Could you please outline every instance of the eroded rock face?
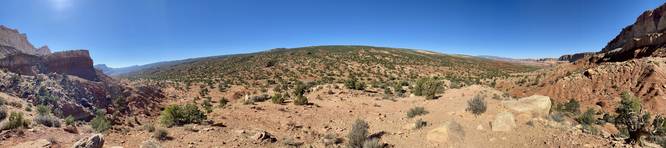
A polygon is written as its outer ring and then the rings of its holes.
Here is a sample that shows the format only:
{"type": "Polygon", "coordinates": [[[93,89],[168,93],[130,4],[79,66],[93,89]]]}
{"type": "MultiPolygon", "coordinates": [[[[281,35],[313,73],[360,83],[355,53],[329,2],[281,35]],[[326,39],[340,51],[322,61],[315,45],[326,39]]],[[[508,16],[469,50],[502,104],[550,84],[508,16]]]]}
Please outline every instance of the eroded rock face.
{"type": "Polygon", "coordinates": [[[594,59],[595,62],[604,62],[608,61],[613,62],[624,61],[637,58],[648,57],[666,57],[666,50],[663,45],[666,44],[666,38],[664,34],[666,31],[666,5],[663,5],[655,9],[647,11],[640,15],[637,19],[635,23],[626,27],[612,40],[602,50],[603,55],[600,55],[598,59],[594,59]]]}
{"type": "Polygon", "coordinates": [[[93,67],[93,62],[87,50],[77,50],[61,52],[51,53],[47,45],[37,49],[29,42],[25,34],[21,34],[16,30],[5,27],[0,25],[0,67],[9,69],[10,71],[27,75],[35,75],[41,73],[45,74],[52,73],[57,73],[77,76],[88,80],[97,81],[99,80],[95,70],[93,67]]]}
{"type": "Polygon", "coordinates": [[[48,55],[44,57],[46,63],[45,64],[47,69],[47,73],[53,72],[58,73],[77,76],[85,79],[95,81],[99,80],[96,72],[93,66],[93,62],[87,50],[74,50],[72,51],[58,52],[48,55]]]}
{"type": "Polygon", "coordinates": [[[21,33],[17,30],[13,29],[0,25],[0,58],[3,58],[9,55],[21,53],[32,55],[45,55],[50,54],[50,49],[46,46],[37,49],[29,42],[26,35],[21,33]]]}
{"type": "Polygon", "coordinates": [[[591,56],[595,54],[594,52],[582,52],[584,53],[579,53],[567,55],[563,55],[557,59],[560,61],[566,61],[573,62],[586,57],[591,56]]]}

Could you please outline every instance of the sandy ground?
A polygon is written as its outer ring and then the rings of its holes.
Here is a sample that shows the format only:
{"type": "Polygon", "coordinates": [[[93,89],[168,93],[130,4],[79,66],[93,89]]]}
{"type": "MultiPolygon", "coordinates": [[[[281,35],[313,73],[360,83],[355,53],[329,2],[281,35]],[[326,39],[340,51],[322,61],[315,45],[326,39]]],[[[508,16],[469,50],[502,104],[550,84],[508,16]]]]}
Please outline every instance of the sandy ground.
{"type": "MultiPolygon", "coordinates": [[[[284,141],[303,142],[303,146],[326,147],[322,141],[322,137],[327,134],[335,134],[340,138],[344,138],[351,128],[351,124],[357,119],[362,119],[368,122],[370,126],[369,133],[384,132],[380,141],[394,147],[607,147],[608,141],[598,136],[583,134],[579,130],[563,127],[554,127],[538,124],[528,125],[526,120],[518,119],[518,128],[508,132],[492,132],[490,123],[496,114],[504,110],[500,105],[501,100],[494,100],[487,96],[488,108],[487,112],[477,117],[470,113],[465,111],[467,100],[478,94],[487,94],[500,93],[491,88],[480,86],[471,86],[458,89],[447,90],[438,100],[426,100],[422,97],[415,97],[395,98],[395,100],[382,100],[382,95],[365,92],[342,89],[332,89],[333,95],[324,94],[331,87],[327,87],[308,94],[308,98],[313,105],[307,106],[296,106],[288,102],[282,105],[274,104],[269,101],[255,103],[255,105],[244,105],[239,101],[235,101],[224,108],[217,108],[207,117],[215,123],[222,123],[225,127],[206,125],[188,125],[168,129],[171,139],[159,143],[165,147],[287,147],[284,141]],[[455,121],[461,125],[464,133],[462,140],[455,140],[444,143],[439,143],[426,140],[427,133],[448,121],[455,121]],[[257,129],[264,130],[278,138],[276,143],[262,143],[246,137],[239,133],[243,131],[251,131],[257,129]],[[412,118],[407,118],[406,113],[409,109],[418,106],[423,107],[430,113],[412,118]],[[428,122],[427,126],[416,130],[404,128],[409,124],[413,124],[418,118],[428,122]],[[191,131],[185,128],[195,129],[199,131],[191,131]]],[[[27,141],[53,137],[63,145],[67,147],[77,139],[89,135],[83,127],[81,134],[70,134],[58,129],[49,129],[44,132],[37,129],[27,133],[25,136],[8,138],[14,142],[1,141],[0,145],[5,146],[27,141]]],[[[152,133],[145,131],[138,125],[123,132],[117,131],[107,133],[105,147],[117,146],[130,147],[139,147],[142,142],[151,139],[152,133]]],[[[343,143],[328,147],[345,147],[343,143]]],[[[179,99],[172,102],[186,102],[187,100],[179,99]]],[[[158,121],[154,118],[143,121],[158,121]]]]}

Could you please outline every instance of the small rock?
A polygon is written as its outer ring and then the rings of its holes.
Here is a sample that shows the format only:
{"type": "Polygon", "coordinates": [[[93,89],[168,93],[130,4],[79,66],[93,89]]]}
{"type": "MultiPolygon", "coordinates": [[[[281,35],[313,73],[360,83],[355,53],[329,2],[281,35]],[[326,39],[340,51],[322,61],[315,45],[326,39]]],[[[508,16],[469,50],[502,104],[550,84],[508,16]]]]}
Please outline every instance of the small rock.
{"type": "Polygon", "coordinates": [[[480,131],[484,130],[484,129],[483,125],[478,125],[476,129],[478,130],[482,130],[480,131]]]}

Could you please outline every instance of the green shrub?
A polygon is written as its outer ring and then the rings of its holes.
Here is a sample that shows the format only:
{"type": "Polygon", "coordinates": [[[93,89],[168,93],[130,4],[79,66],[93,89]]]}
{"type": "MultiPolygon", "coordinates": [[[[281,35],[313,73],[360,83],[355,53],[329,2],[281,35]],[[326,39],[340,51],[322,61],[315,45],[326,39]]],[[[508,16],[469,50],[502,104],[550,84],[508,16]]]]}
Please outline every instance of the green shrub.
{"type": "Polygon", "coordinates": [[[188,104],[180,106],[178,105],[173,105],[169,106],[162,111],[160,117],[160,123],[167,127],[170,127],[174,125],[182,125],[192,123],[200,123],[204,120],[206,119],[206,115],[202,112],[199,109],[196,105],[192,104],[188,104]]]}
{"type": "Polygon", "coordinates": [[[560,105],[558,105],[559,110],[563,112],[576,114],[580,113],[580,105],[578,101],[574,99],[570,99],[569,101],[560,105]]]}
{"type": "Polygon", "coordinates": [[[412,118],[416,116],[424,115],[428,113],[429,112],[425,110],[424,107],[413,107],[415,108],[411,108],[407,113],[407,117],[410,118],[412,118]]]}
{"type": "Polygon", "coordinates": [[[468,105],[466,111],[472,112],[473,114],[477,116],[483,114],[487,109],[487,107],[486,102],[484,98],[478,95],[472,99],[467,101],[468,105]]]}
{"type": "Polygon", "coordinates": [[[12,112],[9,117],[7,122],[3,125],[2,129],[5,130],[13,129],[22,128],[28,127],[28,123],[30,122],[23,118],[23,113],[19,112],[12,112]]]}
{"type": "Polygon", "coordinates": [[[155,139],[163,141],[163,140],[167,140],[169,136],[168,135],[168,131],[164,129],[158,129],[156,130],[155,130],[153,134],[153,138],[155,138],[155,139]]]}
{"type": "Polygon", "coordinates": [[[590,108],[589,109],[577,118],[576,117],[576,121],[580,123],[581,124],[588,125],[592,125],[596,123],[597,121],[597,119],[593,116],[597,113],[596,112],[594,109],[590,108]]]}
{"type": "Polygon", "coordinates": [[[283,96],[282,95],[282,94],[277,93],[275,94],[271,97],[271,102],[275,104],[280,104],[284,103],[285,100],[283,96]]]}
{"type": "Polygon", "coordinates": [[[443,84],[441,81],[437,80],[434,78],[420,78],[422,79],[417,80],[413,93],[417,96],[425,96],[425,98],[429,100],[434,99],[436,98],[436,94],[443,90],[443,84]]]}
{"type": "Polygon", "coordinates": [[[75,121],[75,118],[72,116],[71,115],[67,116],[64,120],[66,125],[73,125],[75,121]]]}
{"type": "Polygon", "coordinates": [[[364,90],[365,88],[366,87],[364,82],[359,81],[356,77],[354,77],[350,78],[351,79],[345,81],[345,87],[349,88],[347,89],[360,90],[364,90]]]}
{"type": "Polygon", "coordinates": [[[219,101],[219,107],[223,107],[227,105],[229,101],[225,98],[223,96],[219,101]]]}
{"type": "Polygon", "coordinates": [[[104,113],[102,112],[98,112],[97,114],[90,122],[92,129],[96,132],[101,133],[106,131],[112,127],[111,122],[106,118],[104,113]]]}
{"type": "Polygon", "coordinates": [[[293,100],[294,105],[308,105],[309,102],[308,101],[307,97],[300,95],[302,96],[297,96],[296,99],[293,100]]]}
{"type": "Polygon", "coordinates": [[[44,116],[49,115],[51,113],[51,109],[48,107],[44,105],[37,105],[36,107],[37,115],[44,116]]]}
{"type": "Polygon", "coordinates": [[[348,145],[349,148],[362,148],[364,143],[367,139],[368,135],[368,130],[369,126],[368,123],[360,119],[357,119],[354,123],[351,130],[347,135],[348,145]]]}

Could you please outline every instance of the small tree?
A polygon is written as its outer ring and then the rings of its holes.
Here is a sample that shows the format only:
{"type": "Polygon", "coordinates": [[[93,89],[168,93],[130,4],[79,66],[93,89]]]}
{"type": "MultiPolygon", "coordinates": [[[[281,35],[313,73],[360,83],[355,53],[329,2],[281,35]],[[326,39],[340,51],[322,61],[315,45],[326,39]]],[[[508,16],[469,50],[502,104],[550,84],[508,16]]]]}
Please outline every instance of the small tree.
{"type": "Polygon", "coordinates": [[[616,109],[617,116],[615,120],[617,126],[626,130],[628,133],[629,138],[625,140],[629,143],[640,144],[641,137],[645,136],[651,133],[648,128],[650,117],[649,113],[643,109],[641,105],[640,100],[636,97],[625,91],[622,95],[622,100],[619,105],[616,109]]]}

